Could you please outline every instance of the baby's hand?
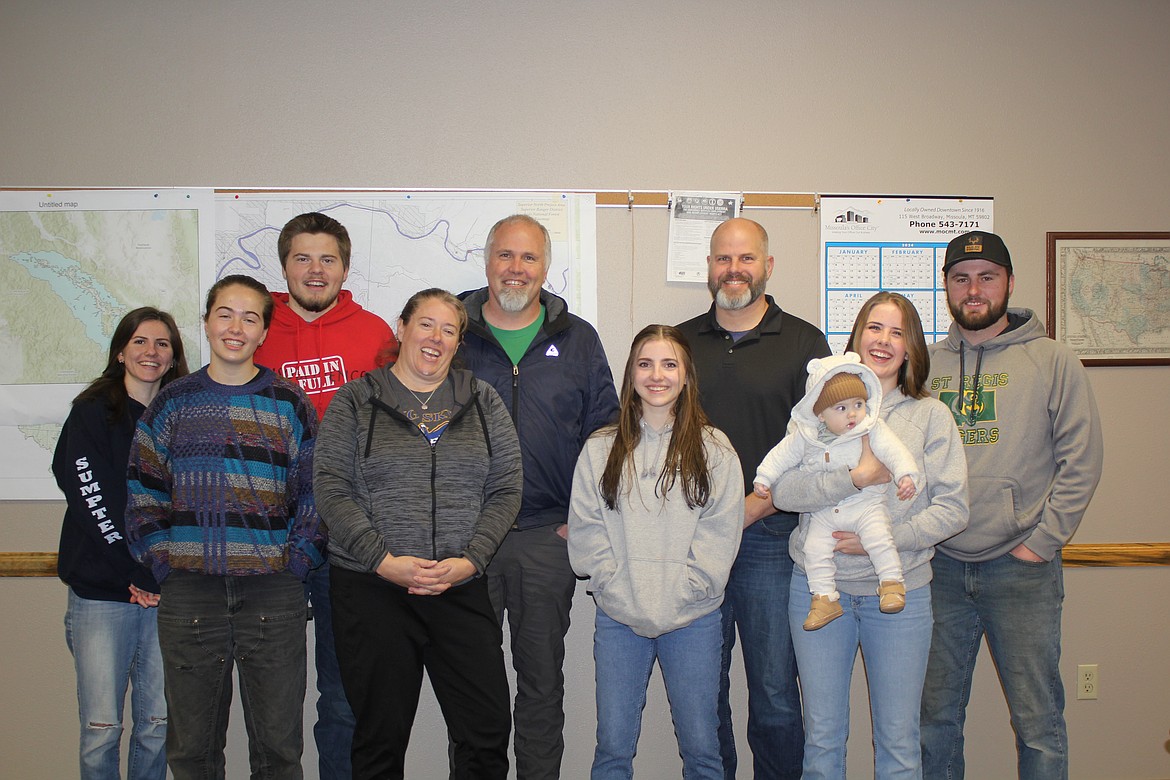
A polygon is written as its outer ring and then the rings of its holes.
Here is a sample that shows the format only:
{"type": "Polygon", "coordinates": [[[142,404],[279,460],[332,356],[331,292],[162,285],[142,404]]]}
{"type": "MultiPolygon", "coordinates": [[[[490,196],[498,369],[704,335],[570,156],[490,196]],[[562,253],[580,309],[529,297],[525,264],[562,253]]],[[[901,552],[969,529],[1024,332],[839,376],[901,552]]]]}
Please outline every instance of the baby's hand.
{"type": "Polygon", "coordinates": [[[914,497],[917,491],[912,478],[908,475],[901,478],[898,482],[897,498],[903,501],[908,500],[914,497]]]}
{"type": "Polygon", "coordinates": [[[756,481],[753,486],[755,495],[763,499],[770,499],[770,489],[764,484],[756,481]]]}

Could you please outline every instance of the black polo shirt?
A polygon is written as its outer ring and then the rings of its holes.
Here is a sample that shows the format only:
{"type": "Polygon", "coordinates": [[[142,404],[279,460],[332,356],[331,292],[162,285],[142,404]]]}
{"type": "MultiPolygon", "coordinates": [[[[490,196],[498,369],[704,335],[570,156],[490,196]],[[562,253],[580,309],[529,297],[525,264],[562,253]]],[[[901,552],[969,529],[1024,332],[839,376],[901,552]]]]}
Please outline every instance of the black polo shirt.
{"type": "MultiPolygon", "coordinates": [[[[792,408],[804,396],[807,377],[806,366],[810,359],[831,355],[826,338],[818,328],[804,320],[782,311],[770,295],[765,295],[769,307],[758,325],[736,342],[717,322],[714,303],[706,313],[678,325],[690,343],[698,376],[702,405],[713,425],[726,433],[738,453],[743,471],[745,496],[750,490],[758,465],[786,432],[792,408]]],[[[792,519],[795,526],[796,514],[777,513],[792,519]]]]}

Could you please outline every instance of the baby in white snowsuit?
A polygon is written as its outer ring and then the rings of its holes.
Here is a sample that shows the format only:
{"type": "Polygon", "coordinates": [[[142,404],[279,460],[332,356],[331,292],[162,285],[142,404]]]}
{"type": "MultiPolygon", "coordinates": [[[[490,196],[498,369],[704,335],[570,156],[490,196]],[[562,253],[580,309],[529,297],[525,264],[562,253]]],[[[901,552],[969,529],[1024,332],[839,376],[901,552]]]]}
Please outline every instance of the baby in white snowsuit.
{"type": "MultiPolygon", "coordinates": [[[[806,395],[794,408],[786,436],[764,457],[753,483],[756,495],[770,499],[771,489],[787,469],[826,470],[842,462],[850,469],[858,465],[862,450],[862,437],[868,433],[872,451],[894,476],[901,501],[912,498],[922,477],[910,452],[878,415],[883,393],[878,379],[855,352],[809,361],[806,395]]],[[[809,614],[803,625],[805,630],[816,630],[843,614],[835,581],[836,567],[833,558],[837,541],[832,534],[837,531],[855,532],[879,576],[879,609],[886,613],[900,612],[906,604],[901,561],[890,531],[891,520],[885,504],[888,483],[863,488],[855,495],[810,514],[804,548],[804,565],[813,597],[809,614]]]]}

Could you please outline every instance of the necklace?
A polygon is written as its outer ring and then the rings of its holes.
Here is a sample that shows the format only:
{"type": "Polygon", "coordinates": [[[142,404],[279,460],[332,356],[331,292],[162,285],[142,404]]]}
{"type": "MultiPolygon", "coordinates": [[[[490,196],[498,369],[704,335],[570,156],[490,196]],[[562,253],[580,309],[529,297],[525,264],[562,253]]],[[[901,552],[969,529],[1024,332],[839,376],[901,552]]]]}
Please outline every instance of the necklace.
{"type": "Polygon", "coordinates": [[[430,392],[424,400],[406,385],[402,378],[396,370],[397,366],[392,366],[391,371],[395,376],[400,384],[413,396],[420,405],[420,409],[424,411],[428,410],[428,403],[437,391],[443,384],[445,379],[440,381],[438,385],[430,392]]]}
{"type": "Polygon", "coordinates": [[[422,399],[408,387],[403,384],[403,387],[407,389],[420,405],[421,410],[426,411],[428,408],[428,404],[432,397],[442,384],[442,383],[435,387],[427,397],[425,401],[422,399]]]}

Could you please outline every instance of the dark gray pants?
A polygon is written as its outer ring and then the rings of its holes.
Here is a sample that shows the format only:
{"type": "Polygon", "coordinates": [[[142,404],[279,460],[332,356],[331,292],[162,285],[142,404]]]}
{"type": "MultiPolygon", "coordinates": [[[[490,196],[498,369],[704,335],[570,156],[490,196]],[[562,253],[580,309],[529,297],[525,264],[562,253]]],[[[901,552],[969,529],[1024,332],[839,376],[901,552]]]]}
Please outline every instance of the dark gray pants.
{"type": "Polygon", "coordinates": [[[512,660],[517,681],[513,718],[515,732],[514,745],[518,780],[541,780],[559,777],[563,751],[564,639],[570,624],[570,613],[576,580],[568,560],[566,541],[558,535],[556,524],[528,530],[513,530],[506,537],[487,570],[492,605],[502,626],[506,610],[510,632],[512,660]]]}
{"type": "Polygon", "coordinates": [[[232,691],[232,666],[238,666],[241,698],[249,740],[249,753],[252,777],[302,779],[303,706],[306,684],[306,605],[301,581],[291,574],[226,577],[174,571],[163,581],[158,620],[168,710],[167,759],[176,780],[222,778],[226,775],[224,751],[232,691]]]}

